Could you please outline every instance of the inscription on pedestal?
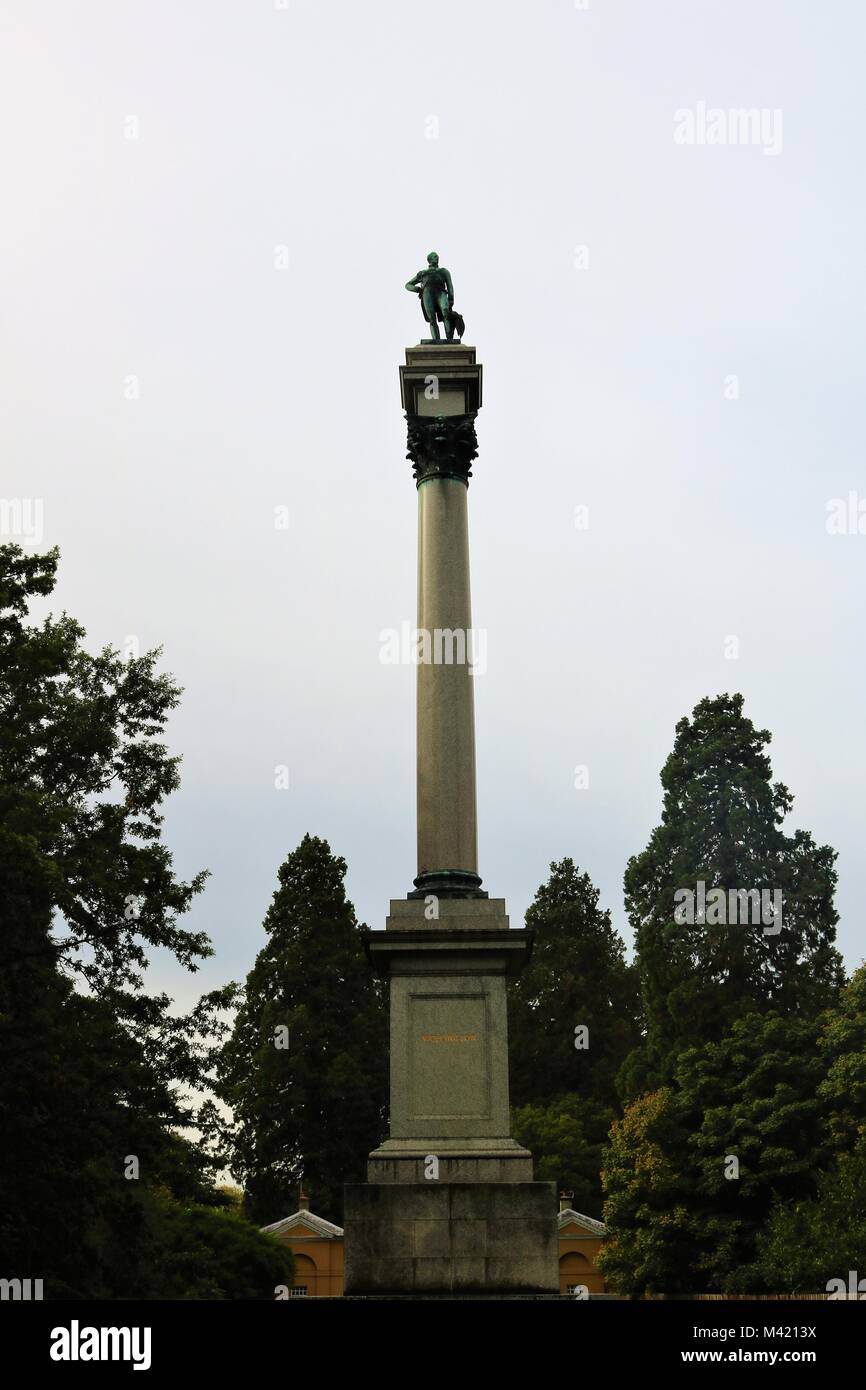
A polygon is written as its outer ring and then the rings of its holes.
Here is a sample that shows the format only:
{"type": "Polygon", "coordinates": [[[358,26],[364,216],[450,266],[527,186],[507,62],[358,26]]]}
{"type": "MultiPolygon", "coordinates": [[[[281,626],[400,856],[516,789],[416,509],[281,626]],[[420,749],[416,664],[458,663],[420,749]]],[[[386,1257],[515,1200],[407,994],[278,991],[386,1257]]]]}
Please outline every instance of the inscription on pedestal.
{"type": "Polygon", "coordinates": [[[485,995],[412,993],[409,998],[410,1078],[410,1117],[414,1120],[455,1119],[460,1118],[487,1119],[491,1108],[487,1041],[488,1037],[487,1000],[485,995]]]}
{"type": "Polygon", "coordinates": [[[477,1033],[465,1034],[449,1033],[447,1034],[423,1034],[421,1041],[426,1042],[473,1042],[477,1041],[477,1033]]]}

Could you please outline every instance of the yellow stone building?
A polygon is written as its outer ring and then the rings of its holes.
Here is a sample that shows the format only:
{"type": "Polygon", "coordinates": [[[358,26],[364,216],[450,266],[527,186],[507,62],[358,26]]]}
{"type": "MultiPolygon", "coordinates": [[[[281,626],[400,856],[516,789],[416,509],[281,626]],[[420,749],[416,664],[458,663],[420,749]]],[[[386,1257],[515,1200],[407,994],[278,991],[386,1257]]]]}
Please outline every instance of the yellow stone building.
{"type": "Polygon", "coordinates": [[[343,1229],[309,1211],[309,1199],[303,1194],[299,1197],[300,1207],[293,1215],[263,1228],[263,1232],[274,1236],[289,1245],[294,1256],[294,1284],[289,1296],[342,1296],[344,1265],[343,1229]]]}
{"type": "MultiPolygon", "coordinates": [[[[291,1291],[292,1297],[339,1296],[343,1294],[344,1253],[342,1228],[309,1211],[309,1198],[301,1194],[299,1210],[292,1215],[261,1229],[289,1245],[294,1255],[295,1266],[294,1285],[291,1291]]],[[[573,1193],[562,1193],[560,1197],[559,1240],[560,1294],[580,1298],[584,1289],[590,1294],[605,1293],[605,1284],[596,1262],[606,1234],[603,1223],[573,1210],[570,1204],[573,1193]]]]}
{"type": "Polygon", "coordinates": [[[559,1230],[559,1254],[560,1294],[577,1297],[584,1288],[590,1294],[600,1294],[606,1291],[603,1276],[597,1265],[597,1258],[601,1250],[607,1230],[603,1223],[573,1210],[569,1204],[573,1193],[564,1193],[560,1195],[559,1230]]]}

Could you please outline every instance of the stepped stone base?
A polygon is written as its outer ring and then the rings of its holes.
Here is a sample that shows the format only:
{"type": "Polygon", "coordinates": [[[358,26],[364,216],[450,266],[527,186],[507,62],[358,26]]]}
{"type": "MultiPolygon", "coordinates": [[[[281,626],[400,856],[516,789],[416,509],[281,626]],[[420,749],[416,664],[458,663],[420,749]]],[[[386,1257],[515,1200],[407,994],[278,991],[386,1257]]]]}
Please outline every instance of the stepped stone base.
{"type": "MultiPolygon", "coordinates": [[[[491,1157],[474,1157],[444,1158],[440,1156],[438,1160],[439,1181],[451,1184],[499,1184],[532,1182],[533,1176],[532,1156],[517,1160],[491,1157]]],[[[427,1164],[424,1158],[390,1159],[368,1160],[368,1179],[371,1184],[417,1184],[424,1181],[427,1164]]]]}
{"type": "Polygon", "coordinates": [[[531,1153],[509,1138],[466,1141],[459,1144],[447,1139],[416,1141],[389,1139],[369,1156],[367,1167],[368,1183],[430,1184],[430,1158],[436,1156],[436,1178],[439,1183],[532,1183],[534,1174],[531,1153]]]}
{"type": "Polygon", "coordinates": [[[347,1295],[558,1294],[558,1232],[554,1184],[530,1182],[398,1183],[345,1185],[345,1291],[347,1295]]]}

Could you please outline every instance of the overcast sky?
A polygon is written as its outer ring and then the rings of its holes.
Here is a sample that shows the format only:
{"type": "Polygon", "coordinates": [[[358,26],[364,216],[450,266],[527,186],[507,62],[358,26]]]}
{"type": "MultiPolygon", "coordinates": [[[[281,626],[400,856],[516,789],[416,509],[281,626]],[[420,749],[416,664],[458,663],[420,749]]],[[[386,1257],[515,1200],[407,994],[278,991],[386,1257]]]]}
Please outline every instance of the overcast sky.
{"type": "Polygon", "coordinates": [[[251,967],[280,862],[308,830],[348,859],[348,890],[361,920],[382,928],[390,897],[405,896],[414,874],[414,669],[380,662],[380,633],[415,620],[416,496],[406,452],[396,367],[424,329],[417,302],[402,286],[438,250],[486,374],[470,510],[474,621],[487,635],[487,669],[476,684],[480,871],[517,926],[552,860],[570,854],[592,877],[625,936],[622,871],[660,819],[660,772],[680,718],[703,696],[741,689],[750,718],[773,731],[772,768],[796,796],[791,822],[839,850],[840,944],[850,967],[864,956],[864,534],[827,532],[832,499],[864,501],[864,10],[858,0],[460,0],[423,6],[410,0],[12,0],[1,7],[3,497],[42,500],[42,544],[63,550],[57,601],[85,625],[90,646],[159,645],[186,694],[169,732],[184,783],[167,807],[166,834],[180,873],[214,872],[188,923],[211,933],[218,955],[193,981],[162,960],[157,981],[182,1001],[251,967]],[[764,113],[744,142],[725,114],[742,107],[764,113]],[[289,767],[289,790],[274,787],[277,766],[289,767]],[[588,767],[589,788],[574,788],[576,766],[588,767]]]}

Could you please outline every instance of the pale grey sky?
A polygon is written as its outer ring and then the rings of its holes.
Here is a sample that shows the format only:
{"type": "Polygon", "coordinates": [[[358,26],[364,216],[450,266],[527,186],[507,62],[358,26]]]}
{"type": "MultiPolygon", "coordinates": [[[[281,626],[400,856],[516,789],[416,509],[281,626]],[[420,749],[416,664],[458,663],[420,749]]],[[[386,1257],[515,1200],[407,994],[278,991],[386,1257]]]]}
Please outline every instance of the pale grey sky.
{"type": "Polygon", "coordinates": [[[309,829],[349,862],[348,889],[361,919],[377,927],[414,876],[414,670],[380,663],[380,631],[415,619],[415,503],[396,368],[423,325],[403,282],[438,249],[486,374],[479,457],[470,494],[475,625],[487,631],[488,669],[476,686],[481,874],[518,924],[551,860],[569,854],[592,876],[623,931],[622,870],[660,819],[659,773],[678,721],[702,696],[739,688],[755,723],[773,730],[773,770],[796,794],[793,819],[839,850],[841,943],[849,967],[863,958],[863,599],[866,534],[828,535],[827,502],[866,492],[864,457],[864,14],[857,0],[589,0],[331,3],[261,0],[16,0],[1,4],[3,497],[43,499],[45,544],[63,548],[58,601],[85,623],[91,645],[158,644],[186,693],[170,734],[184,761],[183,787],[168,806],[167,833],[180,873],[214,870],[189,922],[212,933],[218,956],[194,981],[163,961],[155,974],[181,1000],[251,967],[280,862],[309,829]],[[775,121],[775,143],[677,143],[677,112],[758,108],[775,121]],[[589,767],[589,789],[574,789],[575,765],[589,767]],[[289,766],[289,791],[273,787],[278,764],[289,766]],[[577,506],[589,507],[589,530],[574,527],[577,506]]]}

